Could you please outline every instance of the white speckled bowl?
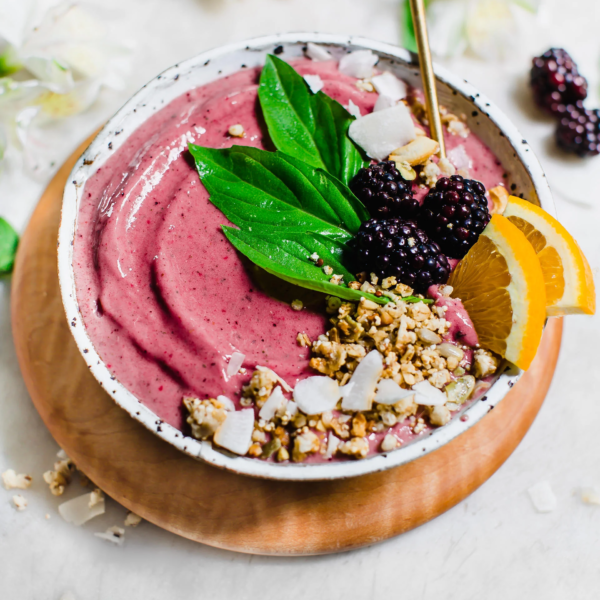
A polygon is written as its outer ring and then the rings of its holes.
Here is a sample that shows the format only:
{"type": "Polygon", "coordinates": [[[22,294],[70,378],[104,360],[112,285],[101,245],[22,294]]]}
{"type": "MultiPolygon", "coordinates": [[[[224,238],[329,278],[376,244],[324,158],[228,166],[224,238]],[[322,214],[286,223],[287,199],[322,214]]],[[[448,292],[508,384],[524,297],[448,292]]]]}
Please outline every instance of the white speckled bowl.
{"type": "MultiPolygon", "coordinates": [[[[253,67],[263,64],[266,54],[281,46],[281,58],[288,59],[302,56],[305,44],[310,41],[325,45],[337,58],[349,50],[369,48],[380,56],[380,65],[392,71],[412,85],[419,87],[420,77],[416,57],[405,50],[395,46],[361,38],[321,34],[290,34],[269,36],[233,44],[209,51],[176,65],[154,78],[128,101],[105,126],[78,161],[65,189],[59,238],[58,258],[61,292],[68,320],[76,325],[70,328],[83,357],[100,384],[124,410],[161,438],[193,457],[240,474],[282,480],[313,480],[346,478],[378,471],[404,464],[439,448],[478,422],[504,397],[521,374],[515,371],[503,373],[487,393],[485,401],[479,399],[445,426],[390,453],[377,455],[363,460],[310,465],[269,463],[244,457],[238,457],[212,447],[209,442],[201,442],[164,423],[157,432],[158,416],[145,406],[111,374],[92,344],[81,318],[77,302],[72,256],[81,192],[86,181],[112,154],[108,147],[111,141],[113,150],[121,146],[132,132],[166,104],[188,90],[240,70],[242,66],[253,67]]],[[[462,78],[436,66],[440,102],[456,113],[468,115],[468,126],[494,151],[509,175],[508,183],[516,186],[516,191],[554,215],[554,207],[548,184],[538,161],[521,135],[503,113],[462,78]]]]}

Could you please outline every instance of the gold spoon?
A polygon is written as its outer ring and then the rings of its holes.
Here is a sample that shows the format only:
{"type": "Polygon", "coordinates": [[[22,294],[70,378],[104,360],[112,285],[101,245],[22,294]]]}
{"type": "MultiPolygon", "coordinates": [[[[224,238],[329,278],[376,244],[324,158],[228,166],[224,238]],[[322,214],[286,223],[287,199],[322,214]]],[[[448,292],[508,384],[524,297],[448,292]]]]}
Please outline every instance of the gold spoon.
{"type": "Polygon", "coordinates": [[[439,143],[439,157],[445,159],[446,155],[443,131],[440,115],[436,86],[436,82],[432,64],[431,54],[429,44],[425,12],[424,0],[410,0],[410,4],[418,52],[421,73],[428,117],[432,139],[439,143]]]}

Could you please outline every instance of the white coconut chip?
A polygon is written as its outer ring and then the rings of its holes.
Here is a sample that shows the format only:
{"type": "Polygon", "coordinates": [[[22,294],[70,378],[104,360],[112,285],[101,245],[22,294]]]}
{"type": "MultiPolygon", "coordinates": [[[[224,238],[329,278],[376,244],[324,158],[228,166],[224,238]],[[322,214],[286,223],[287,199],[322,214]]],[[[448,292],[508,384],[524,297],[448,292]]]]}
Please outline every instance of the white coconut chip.
{"type": "Polygon", "coordinates": [[[471,158],[467,153],[463,145],[459,145],[454,148],[447,153],[447,157],[457,170],[467,170],[471,169],[473,164],[471,158]]]}
{"type": "Polygon", "coordinates": [[[236,409],[234,402],[229,398],[226,396],[222,395],[218,395],[216,399],[224,405],[224,409],[227,411],[235,411],[236,409]]]}
{"type": "Polygon", "coordinates": [[[344,396],[342,403],[343,410],[362,411],[371,410],[373,400],[375,393],[375,388],[383,370],[383,359],[381,354],[376,350],[372,350],[361,361],[356,368],[348,384],[353,384],[351,389],[344,396]]]}
{"type": "Polygon", "coordinates": [[[277,386],[273,391],[260,410],[259,414],[259,418],[269,422],[287,403],[287,400],[283,394],[280,386],[277,386]]]}
{"type": "Polygon", "coordinates": [[[371,79],[371,82],[379,95],[385,96],[394,101],[399,101],[407,96],[407,86],[405,83],[390,72],[385,72],[380,75],[376,76],[371,79]]]}
{"type": "Polygon", "coordinates": [[[380,58],[370,50],[358,50],[343,56],[339,63],[338,69],[341,74],[361,79],[371,77],[373,73],[373,68],[380,58]]]}
{"type": "Polygon", "coordinates": [[[442,406],[447,402],[448,398],[446,394],[435,387],[427,381],[422,381],[412,386],[412,390],[417,393],[415,397],[415,402],[420,405],[431,406],[442,406]]]}
{"type": "Polygon", "coordinates": [[[103,539],[112,543],[119,546],[122,546],[125,540],[125,530],[117,526],[109,527],[105,532],[97,532],[93,534],[100,539],[103,539]]]}
{"type": "Polygon", "coordinates": [[[100,497],[96,491],[73,498],[63,503],[58,506],[58,511],[64,520],[77,526],[81,526],[89,520],[105,513],[105,501],[103,497],[100,497]]]}
{"type": "Polygon", "coordinates": [[[373,112],[378,112],[392,107],[396,105],[398,102],[384,95],[380,95],[377,99],[373,108],[373,112]]]}
{"type": "Polygon", "coordinates": [[[359,107],[351,100],[349,100],[348,104],[345,108],[350,114],[358,119],[362,117],[362,115],[359,107]]]}
{"type": "Polygon", "coordinates": [[[309,74],[304,75],[304,79],[308,85],[311,91],[315,94],[323,88],[324,84],[322,80],[319,75],[309,74]]]}
{"type": "Polygon", "coordinates": [[[312,42],[308,42],[306,51],[306,55],[312,60],[317,62],[330,60],[334,59],[331,53],[321,46],[313,43],[312,42]]]}
{"type": "Polygon", "coordinates": [[[245,359],[245,355],[237,351],[232,354],[226,369],[226,373],[227,377],[231,377],[237,374],[242,366],[245,359]]]}
{"type": "Polygon", "coordinates": [[[384,160],[396,149],[404,146],[416,138],[415,127],[409,109],[401,103],[395,106],[369,114],[352,122],[349,128],[349,137],[366,152],[369,157],[379,160],[384,160]]]}
{"type": "Polygon", "coordinates": [[[254,427],[254,409],[244,409],[242,410],[228,413],[225,420],[216,431],[213,439],[216,444],[236,454],[245,455],[248,451],[252,443],[252,435],[254,427]]]}
{"type": "Polygon", "coordinates": [[[550,484],[546,481],[537,484],[529,488],[528,491],[529,496],[536,511],[540,513],[545,513],[554,511],[557,507],[557,500],[551,488],[550,484]]]}
{"type": "Polygon", "coordinates": [[[288,414],[292,417],[297,414],[298,410],[298,407],[295,401],[288,401],[286,407],[286,413],[288,414]]]}
{"type": "Polygon", "coordinates": [[[325,459],[331,459],[336,452],[338,447],[341,442],[341,440],[334,435],[334,434],[330,432],[328,438],[327,447],[324,456],[325,459]]]}
{"type": "Polygon", "coordinates": [[[408,390],[401,388],[393,379],[382,379],[378,384],[374,401],[378,404],[391,405],[407,397],[415,394],[414,390],[408,390]]]}
{"type": "Polygon", "coordinates": [[[585,504],[600,505],[600,488],[592,486],[593,487],[582,487],[580,491],[581,493],[581,499],[585,504]]]}
{"type": "Polygon", "coordinates": [[[284,391],[289,392],[293,391],[291,387],[279,376],[272,370],[270,368],[257,365],[256,370],[267,372],[271,373],[274,378],[279,382],[284,391]]]}
{"type": "Polygon", "coordinates": [[[325,376],[313,376],[300,381],[296,386],[294,390],[294,399],[299,409],[304,413],[308,415],[316,415],[334,409],[338,401],[341,397],[341,393],[337,381],[325,376]]]}

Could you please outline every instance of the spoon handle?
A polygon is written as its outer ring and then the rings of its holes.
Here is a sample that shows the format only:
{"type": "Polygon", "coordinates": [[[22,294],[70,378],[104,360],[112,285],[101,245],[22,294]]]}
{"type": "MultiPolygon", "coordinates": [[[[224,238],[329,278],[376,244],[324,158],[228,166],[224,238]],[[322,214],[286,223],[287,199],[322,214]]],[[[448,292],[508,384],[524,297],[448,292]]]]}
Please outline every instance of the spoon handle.
{"type": "Polygon", "coordinates": [[[440,115],[436,86],[436,81],[433,69],[427,29],[424,0],[409,0],[413,20],[421,73],[428,117],[430,128],[432,138],[439,143],[440,148],[439,153],[440,158],[445,158],[446,154],[443,131],[440,115]]]}

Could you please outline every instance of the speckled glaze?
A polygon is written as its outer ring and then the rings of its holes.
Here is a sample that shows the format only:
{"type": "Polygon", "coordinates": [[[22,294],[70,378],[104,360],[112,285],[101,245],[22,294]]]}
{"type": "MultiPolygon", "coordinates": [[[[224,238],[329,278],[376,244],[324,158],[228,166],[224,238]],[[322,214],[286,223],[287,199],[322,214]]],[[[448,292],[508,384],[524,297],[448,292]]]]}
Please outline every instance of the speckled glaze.
{"type": "MultiPolygon", "coordinates": [[[[320,464],[284,465],[234,456],[183,434],[176,428],[162,421],[151,409],[144,405],[114,377],[97,353],[83,325],[75,293],[72,244],[76,229],[82,190],[86,181],[102,167],[113,152],[126,142],[137,128],[164,106],[187,91],[238,71],[242,68],[261,66],[267,53],[277,50],[285,60],[303,56],[303,47],[308,41],[323,44],[337,57],[349,50],[368,48],[380,55],[380,65],[392,71],[412,85],[419,87],[419,74],[413,56],[401,49],[363,39],[314,34],[286,34],[263,38],[228,46],[201,54],[164,72],[139,91],[108,123],[76,164],[65,191],[61,226],[59,234],[59,274],[64,305],[76,342],[91,370],[100,383],[122,408],[166,441],[192,456],[238,473],[283,480],[313,480],[349,477],[385,469],[408,462],[445,444],[475,423],[503,398],[521,373],[515,371],[503,373],[484,398],[473,403],[447,425],[391,453],[377,455],[361,461],[320,464]]],[[[547,183],[539,165],[526,143],[506,118],[467,83],[436,67],[439,82],[441,102],[455,112],[470,115],[469,126],[496,154],[508,174],[508,184],[516,195],[521,194],[553,213],[553,205],[547,183]]]]}

